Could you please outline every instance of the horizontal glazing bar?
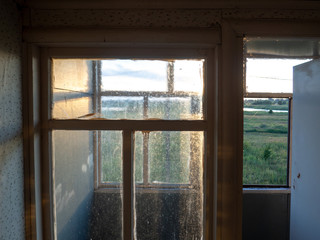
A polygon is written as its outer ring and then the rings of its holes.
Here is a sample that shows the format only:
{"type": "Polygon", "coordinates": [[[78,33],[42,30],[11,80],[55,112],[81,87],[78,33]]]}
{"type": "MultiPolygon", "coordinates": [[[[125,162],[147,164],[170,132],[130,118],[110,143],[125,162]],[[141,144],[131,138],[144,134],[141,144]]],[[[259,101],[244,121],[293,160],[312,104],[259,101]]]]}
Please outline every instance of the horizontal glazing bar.
{"type": "Polygon", "coordinates": [[[142,96],[161,97],[182,97],[199,96],[199,93],[195,92],[190,92],[176,91],[171,93],[167,92],[163,92],[141,91],[135,91],[137,92],[131,91],[133,92],[127,91],[104,91],[99,95],[104,96],[123,96],[121,97],[130,96],[142,96]]]}
{"type": "Polygon", "coordinates": [[[153,131],[159,131],[163,130],[170,131],[203,131],[207,130],[208,121],[200,120],[195,120],[191,121],[185,120],[106,120],[102,119],[86,120],[78,120],[49,120],[48,127],[49,129],[64,130],[120,130],[153,131]]]}
{"type": "Polygon", "coordinates": [[[246,96],[244,97],[253,98],[289,98],[293,96],[293,94],[291,93],[266,93],[252,92],[248,92],[244,94],[246,96]]]}

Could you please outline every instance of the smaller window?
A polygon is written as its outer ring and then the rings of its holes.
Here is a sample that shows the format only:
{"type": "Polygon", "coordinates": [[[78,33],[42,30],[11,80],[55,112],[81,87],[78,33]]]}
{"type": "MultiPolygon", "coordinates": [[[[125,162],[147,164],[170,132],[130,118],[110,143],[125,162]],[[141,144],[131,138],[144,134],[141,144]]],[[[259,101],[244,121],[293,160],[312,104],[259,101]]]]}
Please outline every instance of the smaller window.
{"type": "Polygon", "coordinates": [[[251,57],[246,57],[245,82],[245,92],[243,117],[244,115],[243,128],[244,133],[243,140],[243,184],[246,186],[252,186],[285,187],[289,185],[290,144],[290,115],[292,92],[292,70],[293,66],[300,64],[309,60],[301,59],[294,59],[251,57]]]}

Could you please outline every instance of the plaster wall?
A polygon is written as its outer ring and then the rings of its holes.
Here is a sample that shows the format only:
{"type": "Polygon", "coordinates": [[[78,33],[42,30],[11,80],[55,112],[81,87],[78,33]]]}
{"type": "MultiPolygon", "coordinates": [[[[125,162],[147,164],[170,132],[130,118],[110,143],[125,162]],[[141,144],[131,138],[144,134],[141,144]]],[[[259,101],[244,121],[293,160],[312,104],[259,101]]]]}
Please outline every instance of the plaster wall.
{"type": "Polygon", "coordinates": [[[23,165],[22,120],[21,87],[21,31],[20,14],[14,1],[6,0],[1,0],[0,3],[0,214],[0,240],[11,239],[24,239],[24,222],[23,165]]]}

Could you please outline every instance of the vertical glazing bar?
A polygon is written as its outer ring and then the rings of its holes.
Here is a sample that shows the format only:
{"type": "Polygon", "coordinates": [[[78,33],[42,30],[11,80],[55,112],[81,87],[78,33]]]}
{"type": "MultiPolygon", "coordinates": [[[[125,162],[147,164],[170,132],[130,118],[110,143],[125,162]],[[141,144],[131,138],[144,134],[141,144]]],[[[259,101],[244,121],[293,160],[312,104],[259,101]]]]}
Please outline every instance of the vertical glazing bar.
{"type": "Polygon", "coordinates": [[[134,200],[133,196],[134,192],[134,176],[133,171],[134,173],[133,153],[134,139],[132,131],[123,131],[123,240],[129,240],[133,239],[134,221],[134,200]]]}
{"type": "MultiPolygon", "coordinates": [[[[96,61],[96,70],[95,72],[96,76],[96,80],[97,84],[95,88],[97,92],[96,95],[96,104],[97,102],[96,109],[97,113],[101,116],[101,61],[96,61]]],[[[101,183],[102,181],[102,167],[101,160],[102,162],[101,155],[101,131],[97,131],[97,143],[98,141],[97,148],[97,160],[96,158],[97,167],[96,167],[98,174],[94,175],[98,177],[97,183],[98,187],[101,183]]]]}
{"type": "Polygon", "coordinates": [[[43,225],[43,239],[55,239],[55,227],[53,187],[52,171],[51,150],[50,145],[51,145],[49,129],[48,128],[48,122],[51,113],[49,111],[51,108],[51,92],[49,88],[49,79],[51,79],[51,64],[52,62],[49,58],[47,49],[42,49],[41,54],[41,80],[40,84],[42,89],[40,98],[41,106],[41,116],[40,116],[42,124],[41,125],[41,147],[42,151],[41,156],[42,159],[41,164],[41,179],[42,205],[43,209],[42,213],[43,225]]]}
{"type": "MultiPolygon", "coordinates": [[[[143,183],[144,185],[148,184],[149,180],[149,176],[148,161],[148,152],[149,136],[149,132],[143,132],[143,183]]],[[[143,104],[144,102],[143,109],[143,119],[148,119],[148,103],[149,99],[148,96],[144,96],[143,104]]]]}
{"type": "Polygon", "coordinates": [[[149,183],[149,169],[148,167],[149,163],[148,161],[149,157],[148,153],[149,151],[149,132],[143,132],[143,184],[146,185],[149,183]]]}
{"type": "Polygon", "coordinates": [[[291,123],[292,117],[292,98],[288,98],[289,103],[288,104],[288,128],[287,145],[287,186],[291,187],[291,171],[292,163],[291,159],[292,153],[291,155],[292,143],[292,138],[291,140],[292,132],[292,121],[291,123]]]}
{"type": "Polygon", "coordinates": [[[167,68],[167,78],[168,92],[171,93],[174,91],[174,61],[170,61],[169,63],[168,61],[167,68]]]}
{"type": "Polygon", "coordinates": [[[217,157],[218,149],[217,144],[218,130],[217,117],[218,103],[217,80],[218,78],[217,73],[218,67],[216,59],[218,58],[218,48],[210,50],[204,66],[204,80],[205,92],[204,109],[206,113],[206,118],[208,122],[208,129],[205,133],[204,139],[205,145],[204,178],[205,185],[204,200],[204,219],[205,239],[209,240],[218,239],[217,234],[217,163],[217,157]]]}
{"type": "MultiPolygon", "coordinates": [[[[97,189],[98,189],[99,182],[99,178],[97,176],[99,175],[98,172],[100,168],[98,167],[99,165],[99,155],[98,151],[99,151],[98,145],[99,147],[98,136],[98,131],[94,131],[93,134],[93,146],[94,166],[94,188],[97,189]]],[[[97,80],[98,76],[97,65],[97,61],[92,61],[92,85],[93,97],[92,101],[93,107],[93,112],[96,113],[97,113],[97,80]]]]}

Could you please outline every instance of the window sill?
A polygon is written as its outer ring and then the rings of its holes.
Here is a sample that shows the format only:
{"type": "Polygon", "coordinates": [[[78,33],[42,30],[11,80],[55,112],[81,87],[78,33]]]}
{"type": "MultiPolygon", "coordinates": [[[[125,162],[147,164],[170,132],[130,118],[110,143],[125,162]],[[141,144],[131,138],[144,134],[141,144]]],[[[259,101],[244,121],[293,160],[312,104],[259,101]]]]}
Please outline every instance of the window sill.
{"type": "MultiPolygon", "coordinates": [[[[150,188],[139,188],[139,187],[135,189],[136,193],[158,193],[160,192],[175,193],[189,192],[188,193],[198,192],[199,190],[191,188],[162,188],[158,187],[150,188]]],[[[111,188],[101,188],[95,189],[94,193],[119,193],[123,190],[120,188],[113,188],[109,187],[111,188]]]]}

